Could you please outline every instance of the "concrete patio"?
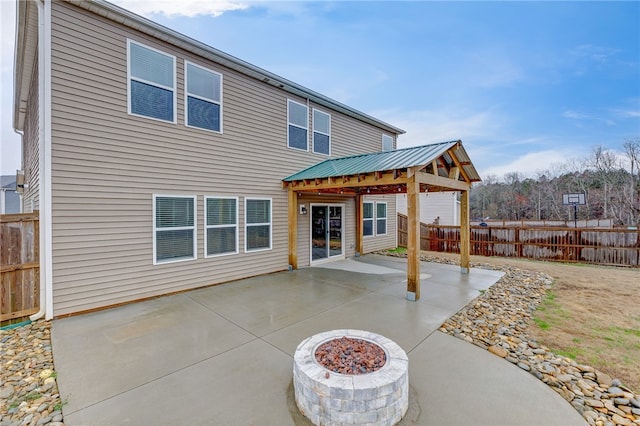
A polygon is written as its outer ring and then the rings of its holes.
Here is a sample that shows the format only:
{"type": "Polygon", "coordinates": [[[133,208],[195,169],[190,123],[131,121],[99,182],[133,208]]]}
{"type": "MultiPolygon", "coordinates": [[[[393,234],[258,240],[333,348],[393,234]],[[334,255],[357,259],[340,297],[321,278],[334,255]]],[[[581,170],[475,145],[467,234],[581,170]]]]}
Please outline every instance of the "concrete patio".
{"type": "Polygon", "coordinates": [[[291,392],[293,354],[297,345],[305,338],[322,331],[341,328],[362,329],[386,336],[401,346],[409,356],[410,409],[401,424],[442,425],[490,424],[517,425],[585,425],[580,415],[558,395],[535,378],[506,361],[468,343],[436,331],[441,323],[501,278],[500,272],[475,269],[463,276],[456,266],[422,263],[422,298],[416,302],[406,301],[406,260],[375,255],[253,278],[54,321],[52,329],[52,341],[60,394],[68,403],[63,407],[65,425],[109,425],[113,424],[158,425],[232,424],[237,425],[283,425],[307,423],[296,411],[291,392]]]}

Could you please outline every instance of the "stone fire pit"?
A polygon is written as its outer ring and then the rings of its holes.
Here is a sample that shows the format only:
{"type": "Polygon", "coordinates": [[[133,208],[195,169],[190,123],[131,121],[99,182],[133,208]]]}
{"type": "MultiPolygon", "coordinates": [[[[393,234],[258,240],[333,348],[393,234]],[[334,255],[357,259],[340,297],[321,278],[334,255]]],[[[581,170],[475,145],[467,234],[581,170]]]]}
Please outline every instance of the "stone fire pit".
{"type": "Polygon", "coordinates": [[[293,379],[296,403],[301,412],[315,425],[336,424],[365,424],[392,425],[398,423],[407,412],[409,391],[408,380],[408,358],[405,352],[394,342],[378,334],[360,330],[341,329],[317,334],[301,342],[297,348],[294,356],[293,379]],[[385,356],[384,365],[375,371],[355,374],[342,374],[327,369],[316,360],[316,350],[325,343],[344,337],[361,340],[375,344],[384,350],[385,356]]]}

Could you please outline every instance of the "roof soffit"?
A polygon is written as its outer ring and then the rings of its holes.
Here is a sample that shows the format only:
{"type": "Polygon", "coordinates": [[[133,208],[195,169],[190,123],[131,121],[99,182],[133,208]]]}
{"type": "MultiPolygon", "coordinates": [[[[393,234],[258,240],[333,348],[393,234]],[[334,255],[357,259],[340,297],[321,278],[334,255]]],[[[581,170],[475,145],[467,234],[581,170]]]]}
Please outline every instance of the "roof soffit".
{"type": "Polygon", "coordinates": [[[34,68],[37,63],[38,47],[38,13],[36,1],[18,1],[16,15],[16,30],[14,60],[14,74],[13,125],[14,129],[21,131],[24,129],[24,122],[27,104],[34,68]]]}

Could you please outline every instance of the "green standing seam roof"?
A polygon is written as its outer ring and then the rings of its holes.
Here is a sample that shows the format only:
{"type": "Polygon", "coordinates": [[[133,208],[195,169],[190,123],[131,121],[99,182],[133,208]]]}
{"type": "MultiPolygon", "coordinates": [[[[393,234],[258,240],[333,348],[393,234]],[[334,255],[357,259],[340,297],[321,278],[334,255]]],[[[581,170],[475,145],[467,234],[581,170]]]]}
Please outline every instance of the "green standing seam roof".
{"type": "MultiPolygon", "coordinates": [[[[324,178],[369,173],[379,171],[384,171],[414,167],[428,164],[445,153],[451,148],[457,145],[460,141],[445,142],[401,149],[390,151],[356,155],[333,159],[329,159],[298,172],[283,179],[286,182],[308,179],[324,178]]],[[[471,172],[470,178],[474,181],[481,180],[472,164],[470,170],[465,166],[465,172],[471,172]]]]}

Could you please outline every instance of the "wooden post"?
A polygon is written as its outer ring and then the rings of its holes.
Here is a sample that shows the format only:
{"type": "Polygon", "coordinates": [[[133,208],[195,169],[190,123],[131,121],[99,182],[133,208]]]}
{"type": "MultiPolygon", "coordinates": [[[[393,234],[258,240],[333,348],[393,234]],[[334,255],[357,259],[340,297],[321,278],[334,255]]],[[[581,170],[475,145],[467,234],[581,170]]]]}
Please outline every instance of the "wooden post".
{"type": "Polygon", "coordinates": [[[363,255],[363,196],[359,193],[357,193],[355,201],[356,205],[356,243],[355,247],[356,255],[363,255]]]}
{"type": "Polygon", "coordinates": [[[297,269],[297,231],[298,205],[297,194],[290,185],[288,188],[288,213],[289,231],[288,235],[289,259],[289,268],[293,270],[297,269]]]}
{"type": "Polygon", "coordinates": [[[460,215],[460,259],[461,273],[465,274],[469,274],[470,256],[470,228],[469,195],[469,189],[461,192],[460,215]]]}
{"type": "Polygon", "coordinates": [[[408,217],[407,236],[407,256],[408,260],[407,269],[407,300],[416,301],[420,298],[420,202],[419,198],[420,192],[420,183],[416,181],[416,177],[414,174],[407,184],[407,213],[408,217]]]}

